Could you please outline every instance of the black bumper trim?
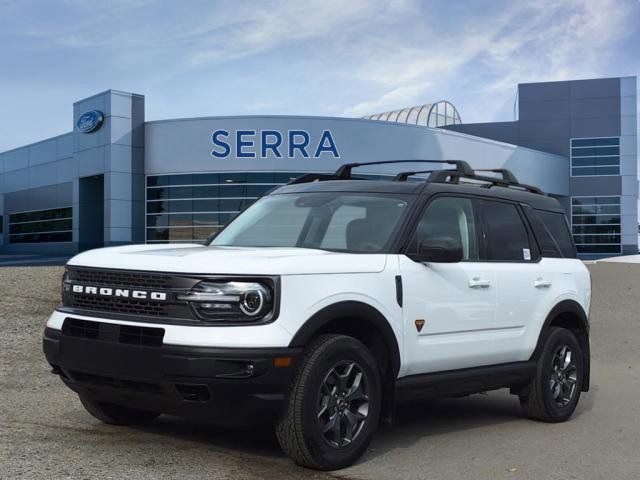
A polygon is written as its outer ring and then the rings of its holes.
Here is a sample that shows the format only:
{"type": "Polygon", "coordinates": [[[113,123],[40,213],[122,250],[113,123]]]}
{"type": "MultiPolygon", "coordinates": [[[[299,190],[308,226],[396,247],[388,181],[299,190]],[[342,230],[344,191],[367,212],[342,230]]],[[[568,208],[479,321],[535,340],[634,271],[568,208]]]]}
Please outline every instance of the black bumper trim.
{"type": "Polygon", "coordinates": [[[80,394],[98,400],[146,410],[202,419],[221,424],[247,424],[274,418],[287,394],[289,384],[302,348],[234,348],[182,346],[165,344],[154,347],[144,346],[65,335],[62,331],[46,327],[43,338],[43,350],[48,361],[68,387],[80,394]],[[274,367],[274,357],[293,357],[291,366],[283,368],[274,367]]]}

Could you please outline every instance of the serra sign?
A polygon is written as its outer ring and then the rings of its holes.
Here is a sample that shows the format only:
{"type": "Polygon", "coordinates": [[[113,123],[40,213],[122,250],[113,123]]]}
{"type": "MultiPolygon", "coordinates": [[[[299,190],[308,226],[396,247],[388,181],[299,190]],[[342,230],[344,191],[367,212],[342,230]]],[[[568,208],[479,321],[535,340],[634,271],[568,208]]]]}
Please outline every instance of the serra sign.
{"type": "Polygon", "coordinates": [[[230,156],[233,148],[235,149],[235,158],[265,158],[269,157],[282,158],[294,158],[299,155],[305,158],[319,158],[323,156],[340,157],[330,130],[323,130],[319,138],[315,140],[306,130],[290,130],[283,132],[276,130],[238,130],[231,133],[225,130],[215,130],[211,137],[214,147],[211,153],[215,158],[226,158],[230,156]]]}

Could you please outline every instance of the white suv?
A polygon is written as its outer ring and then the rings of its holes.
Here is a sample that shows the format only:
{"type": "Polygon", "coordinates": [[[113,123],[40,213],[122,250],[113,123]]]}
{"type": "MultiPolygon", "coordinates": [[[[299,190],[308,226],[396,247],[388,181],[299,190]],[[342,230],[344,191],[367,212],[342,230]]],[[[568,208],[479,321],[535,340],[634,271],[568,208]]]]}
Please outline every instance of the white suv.
{"type": "Polygon", "coordinates": [[[527,417],[554,423],[570,418],[582,392],[589,389],[589,332],[590,276],[582,262],[577,260],[562,205],[533,187],[520,184],[508,170],[478,175],[463,161],[447,161],[453,169],[402,172],[392,180],[367,180],[350,175],[356,164],[347,164],[334,174],[309,174],[277,189],[252,205],[205,245],[134,245],[83,252],[69,261],[63,280],[62,302],[50,318],[44,334],[44,352],[55,373],[78,394],[87,411],[106,423],[123,424],[150,421],[163,412],[221,423],[274,422],[282,449],[298,464],[317,469],[333,469],[350,465],[363,453],[380,421],[392,422],[396,403],[402,400],[468,394],[507,387],[519,397],[527,417]]]}

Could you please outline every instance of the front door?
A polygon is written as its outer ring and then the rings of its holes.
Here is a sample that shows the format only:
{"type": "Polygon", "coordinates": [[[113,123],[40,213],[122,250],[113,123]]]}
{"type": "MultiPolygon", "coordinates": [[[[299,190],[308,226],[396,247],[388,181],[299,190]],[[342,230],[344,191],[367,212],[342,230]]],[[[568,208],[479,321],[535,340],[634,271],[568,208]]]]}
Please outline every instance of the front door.
{"type": "Polygon", "coordinates": [[[491,264],[481,261],[480,240],[481,228],[475,201],[470,198],[454,196],[437,196],[426,206],[409,246],[409,251],[417,251],[419,245],[437,237],[448,237],[461,244],[464,260],[456,263],[418,263],[404,255],[400,255],[400,267],[403,283],[403,310],[405,342],[405,375],[451,370],[494,363],[492,348],[496,301],[495,274],[491,264]]]}

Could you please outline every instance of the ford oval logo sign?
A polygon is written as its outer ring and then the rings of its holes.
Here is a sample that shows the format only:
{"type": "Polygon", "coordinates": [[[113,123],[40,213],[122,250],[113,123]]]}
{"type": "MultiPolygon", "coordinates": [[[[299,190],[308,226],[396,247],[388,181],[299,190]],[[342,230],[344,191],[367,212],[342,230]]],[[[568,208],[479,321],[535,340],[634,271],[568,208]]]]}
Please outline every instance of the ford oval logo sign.
{"type": "Polygon", "coordinates": [[[79,117],[76,124],[77,128],[80,132],[87,133],[93,132],[100,128],[104,120],[104,116],[102,112],[98,110],[92,110],[84,113],[79,117]]]}

